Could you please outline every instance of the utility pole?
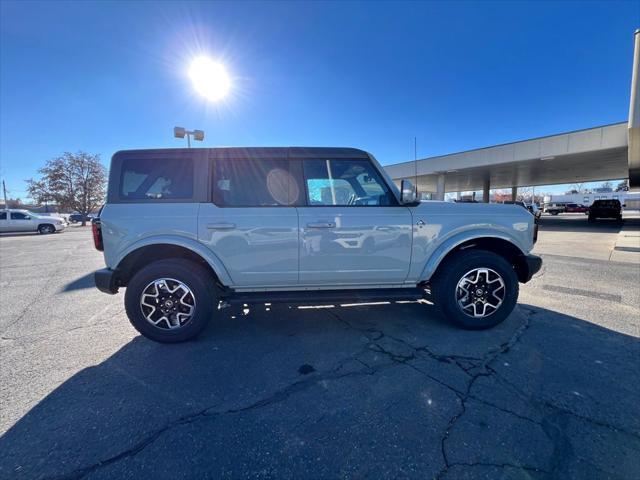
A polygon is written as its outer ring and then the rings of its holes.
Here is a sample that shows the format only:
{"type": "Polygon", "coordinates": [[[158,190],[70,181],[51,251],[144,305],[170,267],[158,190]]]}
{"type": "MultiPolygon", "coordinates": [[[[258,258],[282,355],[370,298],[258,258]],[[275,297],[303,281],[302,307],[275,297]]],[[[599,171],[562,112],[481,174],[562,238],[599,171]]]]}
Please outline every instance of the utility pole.
{"type": "Polygon", "coordinates": [[[414,136],[414,169],[415,183],[415,187],[417,190],[418,183],[417,164],[417,137],[414,136]]]}
{"type": "Polygon", "coordinates": [[[5,205],[5,209],[8,209],[7,196],[5,181],[4,180],[2,181],[3,189],[4,201],[5,205]]]}

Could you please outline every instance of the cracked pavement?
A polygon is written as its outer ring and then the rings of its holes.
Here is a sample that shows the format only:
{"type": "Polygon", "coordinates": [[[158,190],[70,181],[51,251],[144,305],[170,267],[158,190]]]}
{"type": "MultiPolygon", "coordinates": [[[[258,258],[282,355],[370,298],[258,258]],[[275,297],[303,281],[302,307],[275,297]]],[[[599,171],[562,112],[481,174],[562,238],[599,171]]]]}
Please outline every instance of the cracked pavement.
{"type": "Polygon", "coordinates": [[[89,229],[73,228],[61,235],[0,237],[0,366],[0,478],[342,478],[527,478],[638,478],[640,474],[640,328],[639,265],[546,254],[544,273],[522,287],[519,306],[502,325],[484,332],[461,331],[447,324],[429,304],[408,302],[304,309],[283,305],[224,308],[198,341],[180,345],[158,345],[137,335],[124,316],[121,294],[113,297],[95,291],[90,273],[102,265],[101,255],[93,250],[89,229]],[[556,292],[549,290],[554,285],[572,287],[556,292]]]}

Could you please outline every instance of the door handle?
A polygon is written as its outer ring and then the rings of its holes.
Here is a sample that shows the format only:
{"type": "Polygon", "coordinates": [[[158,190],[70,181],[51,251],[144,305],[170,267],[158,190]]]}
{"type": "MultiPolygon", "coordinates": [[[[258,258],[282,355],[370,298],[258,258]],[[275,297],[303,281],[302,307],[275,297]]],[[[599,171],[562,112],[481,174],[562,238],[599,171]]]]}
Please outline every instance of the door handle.
{"type": "Polygon", "coordinates": [[[208,223],[206,226],[207,229],[214,230],[227,230],[234,229],[236,228],[236,224],[232,223],[208,223]]]}
{"type": "Polygon", "coordinates": [[[335,222],[314,222],[310,223],[307,223],[307,228],[335,228],[336,225],[335,222]]]}

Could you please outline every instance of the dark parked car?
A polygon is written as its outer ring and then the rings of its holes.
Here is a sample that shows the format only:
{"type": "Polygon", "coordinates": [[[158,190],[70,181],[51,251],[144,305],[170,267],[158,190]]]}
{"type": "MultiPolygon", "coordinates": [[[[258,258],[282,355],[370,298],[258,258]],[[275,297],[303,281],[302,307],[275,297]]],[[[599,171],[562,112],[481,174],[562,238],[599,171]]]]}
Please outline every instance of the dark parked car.
{"type": "Polygon", "coordinates": [[[91,221],[93,217],[89,215],[85,216],[82,216],[84,215],[78,213],[74,213],[74,214],[69,215],[69,219],[68,219],[70,223],[78,223],[83,221],[83,218],[85,222],[89,222],[91,221]]]}
{"type": "Polygon", "coordinates": [[[535,203],[529,204],[526,203],[522,201],[504,201],[503,204],[513,204],[518,205],[526,209],[537,219],[541,216],[542,212],[535,203]]]}
{"type": "Polygon", "coordinates": [[[592,222],[599,218],[612,218],[621,221],[622,219],[622,206],[619,200],[611,199],[613,200],[597,200],[589,207],[588,216],[588,220],[592,222]]]}

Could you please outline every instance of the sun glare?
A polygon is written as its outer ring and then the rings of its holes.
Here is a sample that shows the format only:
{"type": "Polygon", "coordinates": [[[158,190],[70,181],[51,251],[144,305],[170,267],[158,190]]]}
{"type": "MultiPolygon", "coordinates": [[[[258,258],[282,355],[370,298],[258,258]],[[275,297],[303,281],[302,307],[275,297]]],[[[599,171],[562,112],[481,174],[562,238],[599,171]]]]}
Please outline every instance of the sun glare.
{"type": "Polygon", "coordinates": [[[189,76],[193,83],[194,88],[199,94],[212,101],[220,100],[226,96],[231,87],[231,82],[225,67],[221,64],[213,61],[209,58],[205,57],[197,57],[192,61],[189,71],[189,76]]]}

